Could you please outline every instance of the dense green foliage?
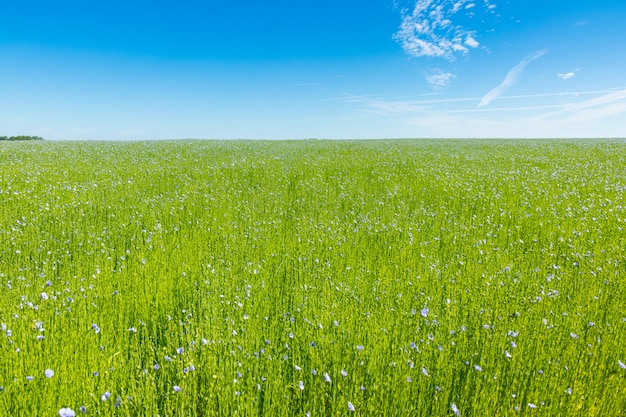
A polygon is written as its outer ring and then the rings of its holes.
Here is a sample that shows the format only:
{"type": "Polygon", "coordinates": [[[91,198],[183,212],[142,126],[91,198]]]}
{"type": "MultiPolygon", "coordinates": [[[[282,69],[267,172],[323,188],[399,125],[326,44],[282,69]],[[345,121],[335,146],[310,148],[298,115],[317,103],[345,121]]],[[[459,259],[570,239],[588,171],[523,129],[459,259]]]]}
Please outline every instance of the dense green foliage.
{"type": "Polygon", "coordinates": [[[0,136],[0,141],[22,141],[39,140],[43,140],[43,138],[38,136],[31,136],[19,135],[17,136],[0,136]]]}
{"type": "Polygon", "coordinates": [[[94,416],[216,416],[220,415],[313,416],[362,415],[411,416],[559,415],[616,416],[626,414],[626,232],[626,142],[620,141],[367,141],[76,143],[0,143],[0,416],[63,415],[67,408],[94,416]]]}

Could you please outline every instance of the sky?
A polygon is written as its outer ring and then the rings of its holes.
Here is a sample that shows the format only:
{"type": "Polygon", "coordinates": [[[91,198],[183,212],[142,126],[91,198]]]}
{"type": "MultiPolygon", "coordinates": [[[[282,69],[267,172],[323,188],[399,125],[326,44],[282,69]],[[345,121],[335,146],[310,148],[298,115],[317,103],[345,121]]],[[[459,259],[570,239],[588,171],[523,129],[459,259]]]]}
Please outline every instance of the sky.
{"type": "Polygon", "coordinates": [[[123,1],[24,0],[0,2],[0,135],[36,135],[52,140],[244,139],[473,138],[626,137],[626,2],[619,0],[302,0],[233,0],[123,1]]]}

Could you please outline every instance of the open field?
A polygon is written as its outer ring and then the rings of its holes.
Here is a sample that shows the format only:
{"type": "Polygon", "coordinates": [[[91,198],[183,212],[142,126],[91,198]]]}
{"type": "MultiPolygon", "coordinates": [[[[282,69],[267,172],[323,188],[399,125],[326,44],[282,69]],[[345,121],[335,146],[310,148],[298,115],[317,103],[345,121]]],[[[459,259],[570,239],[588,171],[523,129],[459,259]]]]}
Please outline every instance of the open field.
{"type": "Polygon", "coordinates": [[[463,415],[620,416],[626,409],[626,140],[540,141],[240,141],[0,143],[0,416],[58,415],[62,407],[90,416],[306,416],[378,415],[397,416],[463,415]]]}

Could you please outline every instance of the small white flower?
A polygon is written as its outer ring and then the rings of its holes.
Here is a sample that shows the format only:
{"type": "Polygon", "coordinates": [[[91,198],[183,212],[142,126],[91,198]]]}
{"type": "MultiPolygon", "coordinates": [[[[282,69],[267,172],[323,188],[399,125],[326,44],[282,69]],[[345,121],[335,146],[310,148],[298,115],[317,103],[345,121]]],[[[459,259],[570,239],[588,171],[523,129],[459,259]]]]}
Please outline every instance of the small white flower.
{"type": "Polygon", "coordinates": [[[74,411],[70,408],[61,408],[58,413],[60,417],[75,417],[76,415],[74,411]]]}
{"type": "Polygon", "coordinates": [[[625,364],[619,360],[618,359],[618,364],[620,368],[625,369],[626,369],[626,364],[625,364]]]}
{"type": "Polygon", "coordinates": [[[52,378],[54,375],[54,371],[50,369],[46,369],[44,373],[47,379],[48,378],[52,378]]]}

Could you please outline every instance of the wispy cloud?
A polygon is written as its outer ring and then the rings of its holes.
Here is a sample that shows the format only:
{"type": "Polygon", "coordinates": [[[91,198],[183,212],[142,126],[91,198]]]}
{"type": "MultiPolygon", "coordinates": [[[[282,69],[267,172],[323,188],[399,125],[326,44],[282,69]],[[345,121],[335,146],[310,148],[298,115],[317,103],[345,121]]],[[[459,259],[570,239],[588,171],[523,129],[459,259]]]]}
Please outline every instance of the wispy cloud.
{"type": "Polygon", "coordinates": [[[622,89],[617,91],[611,92],[595,98],[587,100],[581,103],[573,104],[566,106],[566,110],[575,110],[598,106],[602,105],[609,104],[626,99],[626,89],[622,89]]]}
{"type": "MultiPolygon", "coordinates": [[[[454,23],[453,19],[460,13],[475,14],[469,11],[474,8],[475,3],[469,0],[417,0],[411,11],[405,9],[400,27],[394,36],[395,40],[399,42],[406,53],[414,57],[441,57],[453,61],[457,55],[467,54],[471,48],[476,48],[480,45],[477,39],[477,32],[454,23]]],[[[485,2],[485,8],[489,8],[494,5],[485,2]]]]}
{"type": "Polygon", "coordinates": [[[567,117],[567,121],[575,121],[592,120],[626,113],[626,89],[621,89],[590,99],[581,102],[564,104],[559,111],[542,114],[538,119],[542,120],[567,117]]]}
{"type": "Polygon", "coordinates": [[[579,70],[578,69],[572,72],[562,73],[557,73],[556,75],[560,78],[564,80],[567,80],[573,78],[579,70]]]}
{"type": "Polygon", "coordinates": [[[434,87],[447,87],[450,83],[456,76],[451,73],[442,71],[441,69],[434,69],[432,73],[426,76],[426,80],[434,87]]]}
{"type": "Polygon", "coordinates": [[[572,78],[576,75],[575,74],[574,72],[571,72],[567,73],[557,73],[557,76],[562,79],[565,80],[567,80],[572,78]]]}
{"type": "Polygon", "coordinates": [[[145,133],[147,131],[144,129],[126,129],[128,130],[124,130],[113,132],[113,136],[118,137],[135,137],[145,133]]]}
{"type": "Polygon", "coordinates": [[[426,110],[428,106],[418,101],[404,100],[389,100],[373,96],[353,95],[346,95],[340,100],[347,103],[354,103],[361,104],[364,108],[361,110],[371,113],[387,115],[413,113],[420,112],[426,110]]]}
{"type": "Polygon", "coordinates": [[[491,90],[483,97],[477,107],[482,107],[487,105],[492,101],[499,97],[509,89],[514,84],[515,84],[525,68],[528,64],[546,54],[549,50],[543,49],[527,56],[519,63],[508,72],[503,82],[499,85],[491,90]]]}
{"type": "Polygon", "coordinates": [[[0,119],[0,123],[17,123],[26,121],[26,119],[22,118],[11,118],[9,119],[0,119]]]}
{"type": "Polygon", "coordinates": [[[623,135],[623,127],[626,122],[626,86],[610,90],[580,91],[521,95],[503,95],[499,97],[500,106],[493,106],[478,108],[474,104],[480,98],[472,97],[449,97],[444,93],[407,97],[385,97],[378,95],[345,95],[337,100],[355,104],[359,111],[392,123],[401,130],[426,137],[610,137],[623,135]]]}
{"type": "Polygon", "coordinates": [[[82,135],[94,132],[97,129],[93,128],[75,127],[71,127],[65,129],[68,133],[73,134],[78,134],[82,135]]]}
{"type": "Polygon", "coordinates": [[[474,97],[447,97],[440,93],[432,93],[409,97],[385,98],[379,95],[364,95],[346,94],[333,100],[348,103],[361,104],[364,111],[379,110],[389,114],[393,113],[398,114],[417,112],[436,109],[450,113],[476,113],[505,112],[518,113],[522,111],[558,109],[550,113],[544,113],[536,117],[545,118],[575,111],[613,103],[623,100],[626,104],[626,87],[612,90],[571,91],[567,92],[520,95],[509,95],[499,97],[500,101],[508,100],[511,104],[507,106],[483,108],[477,108],[471,104],[480,98],[474,97]],[[568,98],[574,100],[582,96],[598,96],[581,102],[563,103],[561,99],[568,98]],[[530,105],[521,105],[522,101],[528,101],[535,102],[535,98],[549,100],[530,105]],[[559,98],[558,102],[553,101],[559,98]]]}

